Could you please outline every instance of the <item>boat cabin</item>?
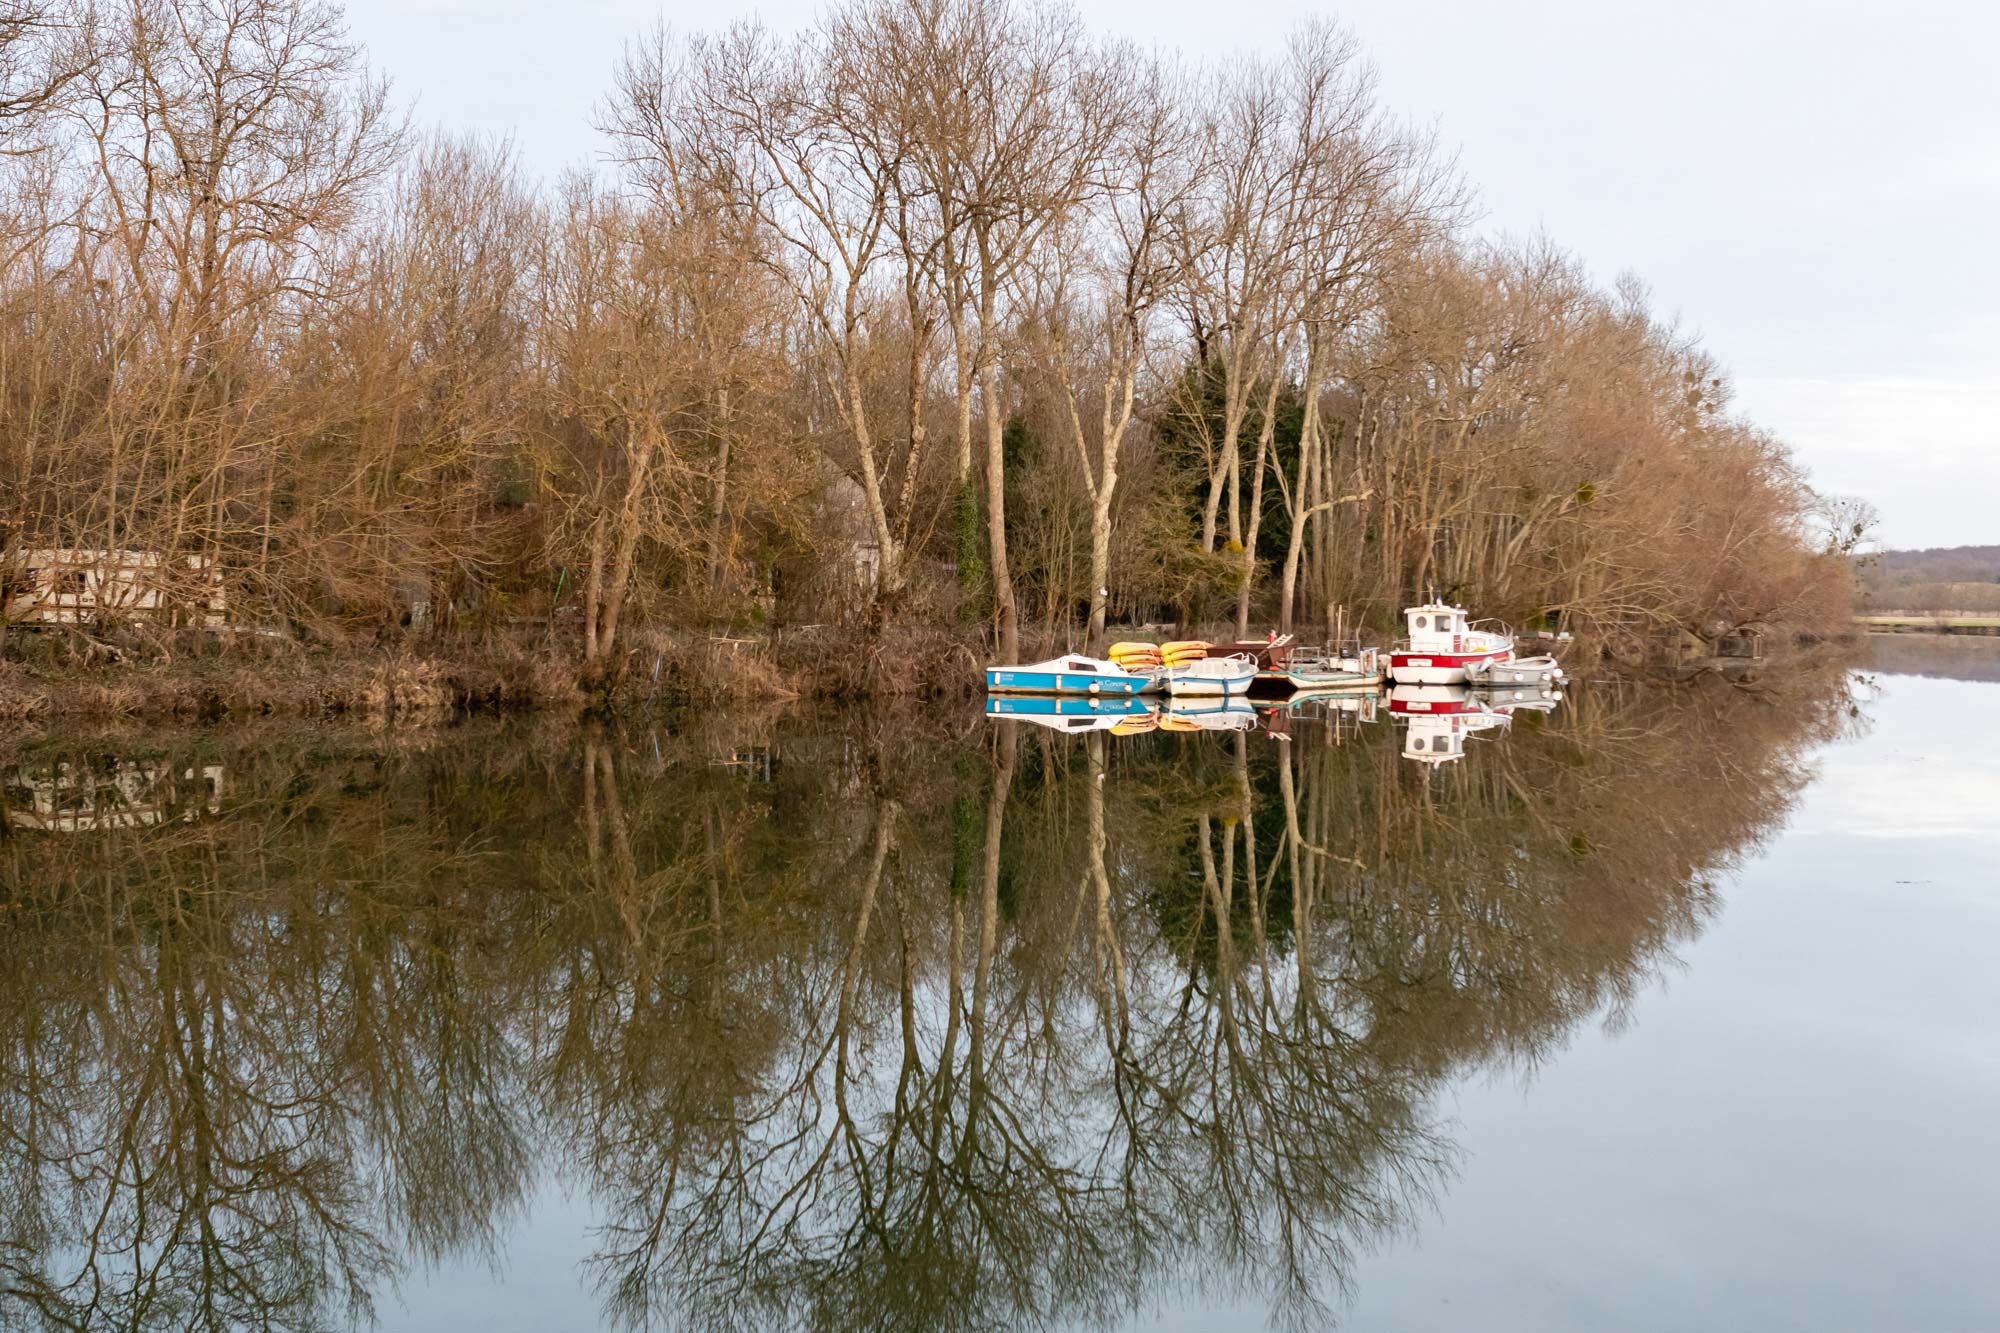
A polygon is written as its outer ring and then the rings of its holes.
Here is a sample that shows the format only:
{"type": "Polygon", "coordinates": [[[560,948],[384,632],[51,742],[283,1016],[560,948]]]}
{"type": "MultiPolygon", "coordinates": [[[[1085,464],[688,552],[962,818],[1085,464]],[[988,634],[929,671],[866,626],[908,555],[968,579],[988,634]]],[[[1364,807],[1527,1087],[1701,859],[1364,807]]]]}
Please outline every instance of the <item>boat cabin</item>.
{"type": "Polygon", "coordinates": [[[1408,640],[1411,651],[1449,653],[1461,650],[1469,628],[1466,609],[1437,602],[1410,608],[1405,611],[1408,640]]]}

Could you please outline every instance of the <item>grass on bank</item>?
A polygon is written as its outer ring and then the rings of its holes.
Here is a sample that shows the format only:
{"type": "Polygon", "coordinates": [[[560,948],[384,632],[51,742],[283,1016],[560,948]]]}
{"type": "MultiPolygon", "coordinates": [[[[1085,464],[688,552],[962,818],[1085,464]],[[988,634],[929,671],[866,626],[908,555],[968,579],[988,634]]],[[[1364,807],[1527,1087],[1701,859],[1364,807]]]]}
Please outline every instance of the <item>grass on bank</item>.
{"type": "Polygon", "coordinates": [[[1936,615],[1860,615],[1855,617],[1857,622],[1871,627],[1929,629],[2000,629],[2000,615],[1962,615],[1940,614],[1936,615]]]}

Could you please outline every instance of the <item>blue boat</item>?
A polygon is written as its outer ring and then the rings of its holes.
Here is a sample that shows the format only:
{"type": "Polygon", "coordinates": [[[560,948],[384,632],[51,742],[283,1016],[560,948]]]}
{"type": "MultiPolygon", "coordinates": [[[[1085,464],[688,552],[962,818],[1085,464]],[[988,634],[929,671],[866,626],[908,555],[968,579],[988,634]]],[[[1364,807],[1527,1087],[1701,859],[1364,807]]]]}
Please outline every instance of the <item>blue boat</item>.
{"type": "Polygon", "coordinates": [[[1157,674],[1129,672],[1109,660],[1073,655],[1027,665],[987,668],[986,687],[991,694],[1042,694],[1098,696],[1134,696],[1157,686],[1157,674]]]}

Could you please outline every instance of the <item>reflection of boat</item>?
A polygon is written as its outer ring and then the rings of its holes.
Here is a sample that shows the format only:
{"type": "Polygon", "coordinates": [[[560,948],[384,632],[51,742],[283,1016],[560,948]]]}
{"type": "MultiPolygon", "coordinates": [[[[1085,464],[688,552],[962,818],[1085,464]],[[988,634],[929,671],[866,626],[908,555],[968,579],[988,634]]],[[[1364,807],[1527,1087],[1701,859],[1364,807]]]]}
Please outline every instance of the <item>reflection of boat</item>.
{"type": "Polygon", "coordinates": [[[1246,654],[1232,654],[1227,656],[1204,658],[1168,668],[1164,678],[1169,693],[1175,696],[1231,696],[1245,693],[1258,672],[1257,662],[1246,654]]]}
{"type": "Polygon", "coordinates": [[[1389,674],[1397,684],[1455,684],[1467,681],[1470,673],[1484,673],[1513,658],[1513,638],[1502,631],[1471,628],[1465,609],[1436,602],[1405,609],[1408,638],[1391,652],[1389,674]]]}
{"type": "Polygon", "coordinates": [[[1508,710],[1491,706],[1482,696],[1458,685],[1397,685],[1390,691],[1390,714],[1406,723],[1403,756],[1436,766],[1463,757],[1465,741],[1474,733],[1506,726],[1511,719],[1508,710]]]}
{"type": "Polygon", "coordinates": [[[1238,731],[1255,729],[1257,722],[1257,710],[1246,701],[1236,698],[1198,697],[1172,700],[1159,716],[1162,729],[1184,731],[1238,731]]]}
{"type": "Polygon", "coordinates": [[[986,699],[986,717],[1030,722],[1063,732],[1083,732],[1120,729],[1120,725],[1152,718],[1153,709],[1137,697],[1121,696],[992,695],[986,699]]]}
{"type": "Polygon", "coordinates": [[[1497,687],[1488,687],[1483,684],[1473,687],[1478,697],[1489,706],[1509,713],[1524,709],[1536,711],[1551,711],[1563,699],[1563,693],[1552,681],[1532,684],[1497,687]]]}
{"type": "Polygon", "coordinates": [[[1341,714],[1353,716],[1364,722],[1376,721],[1378,704],[1383,695],[1378,689],[1358,689],[1299,691],[1283,699],[1266,700],[1257,705],[1268,715],[1287,715],[1296,716],[1341,714]]]}
{"type": "Polygon", "coordinates": [[[1087,695],[1134,695],[1153,686],[1158,679],[1152,672],[1129,672],[1112,661],[1079,655],[1070,655],[1028,665],[986,668],[986,688],[992,693],[1087,695]]]}

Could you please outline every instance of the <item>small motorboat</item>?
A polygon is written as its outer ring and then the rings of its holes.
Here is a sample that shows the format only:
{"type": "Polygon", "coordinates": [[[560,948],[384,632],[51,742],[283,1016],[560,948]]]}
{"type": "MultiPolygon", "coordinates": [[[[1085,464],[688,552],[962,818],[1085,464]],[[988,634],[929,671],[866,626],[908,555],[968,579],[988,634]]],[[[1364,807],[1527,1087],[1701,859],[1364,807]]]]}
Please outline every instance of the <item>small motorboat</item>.
{"type": "Polygon", "coordinates": [[[1070,655],[1032,664],[988,667],[986,671],[986,689],[992,694],[1134,695],[1156,687],[1160,675],[1152,671],[1130,671],[1110,660],[1080,655],[1070,655]]]}
{"type": "Polygon", "coordinates": [[[1479,662],[1467,667],[1467,683],[1481,689],[1552,685],[1559,684],[1566,678],[1557,660],[1549,654],[1479,662]]]}
{"type": "Polygon", "coordinates": [[[1155,709],[1136,696],[989,695],[986,700],[985,715],[990,719],[1028,722],[1065,732],[1115,731],[1137,720],[1152,720],[1155,709]]]}
{"type": "Polygon", "coordinates": [[[1514,640],[1502,627],[1482,629],[1469,624],[1465,609],[1435,601],[1405,610],[1408,638],[1391,650],[1389,674],[1397,684],[1465,684],[1473,671],[1491,671],[1493,664],[1507,662],[1514,657],[1514,640]]]}
{"type": "Polygon", "coordinates": [[[1336,654],[1323,647],[1301,646],[1291,649],[1280,666],[1260,674],[1260,679],[1285,682],[1295,691],[1371,689],[1381,684],[1384,674],[1378,651],[1373,648],[1355,648],[1352,652],[1336,654]]]}
{"type": "Polygon", "coordinates": [[[1233,654],[1219,657],[1206,657],[1167,667],[1164,672],[1164,685],[1172,696],[1232,696],[1246,693],[1258,672],[1257,661],[1246,655],[1233,654]]]}

